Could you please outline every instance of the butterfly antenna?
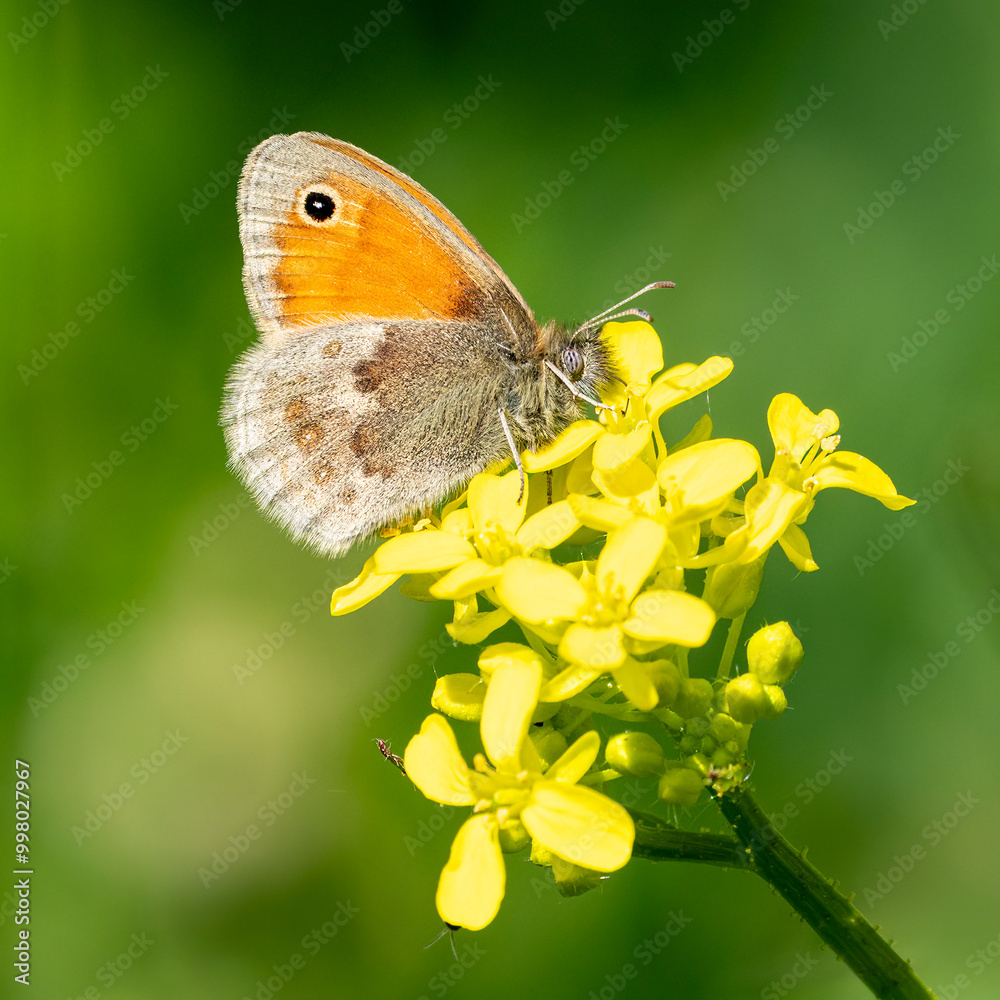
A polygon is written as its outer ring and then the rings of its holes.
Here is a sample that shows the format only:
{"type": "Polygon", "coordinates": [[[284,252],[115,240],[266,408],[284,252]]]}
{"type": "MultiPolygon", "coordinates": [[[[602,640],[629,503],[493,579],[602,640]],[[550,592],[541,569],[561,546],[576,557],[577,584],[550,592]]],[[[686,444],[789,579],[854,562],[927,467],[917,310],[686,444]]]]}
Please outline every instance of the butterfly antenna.
{"type": "Polygon", "coordinates": [[[445,934],[449,934],[451,950],[457,962],[458,956],[454,938],[455,931],[459,929],[459,925],[453,925],[446,923],[441,932],[427,945],[423,948],[425,950],[431,947],[439,941],[445,934]]]}
{"type": "Polygon", "coordinates": [[[590,328],[597,324],[601,324],[626,315],[637,315],[649,322],[652,317],[643,310],[629,310],[618,313],[614,316],[608,315],[615,310],[653,289],[662,288],[672,288],[677,286],[673,281],[656,281],[647,285],[588,320],[579,327],[577,332],[590,328]]]}

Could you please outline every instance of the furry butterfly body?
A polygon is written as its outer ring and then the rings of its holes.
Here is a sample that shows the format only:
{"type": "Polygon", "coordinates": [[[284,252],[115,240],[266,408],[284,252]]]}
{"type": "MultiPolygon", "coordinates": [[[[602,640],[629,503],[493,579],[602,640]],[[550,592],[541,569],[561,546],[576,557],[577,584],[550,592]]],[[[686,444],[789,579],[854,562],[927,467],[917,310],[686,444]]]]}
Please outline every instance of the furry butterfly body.
{"type": "Polygon", "coordinates": [[[261,508],[318,551],[337,555],[356,540],[441,501],[482,470],[509,462],[513,450],[538,449],[580,416],[580,395],[593,396],[609,378],[606,350],[594,329],[541,325],[501,269],[447,209],[410,178],[354,146],[313,132],[268,138],[250,154],[241,179],[238,202],[246,294],[262,339],[238,363],[229,377],[222,417],[232,464],[261,508]]]}

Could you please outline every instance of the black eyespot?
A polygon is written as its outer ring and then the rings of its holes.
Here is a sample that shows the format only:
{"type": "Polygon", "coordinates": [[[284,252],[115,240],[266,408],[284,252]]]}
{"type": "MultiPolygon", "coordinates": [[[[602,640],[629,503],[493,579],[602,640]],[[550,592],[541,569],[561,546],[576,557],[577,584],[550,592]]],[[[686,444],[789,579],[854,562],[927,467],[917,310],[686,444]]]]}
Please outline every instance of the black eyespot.
{"type": "Polygon", "coordinates": [[[576,347],[571,346],[564,349],[561,356],[561,367],[565,374],[573,381],[577,381],[582,377],[585,366],[585,361],[583,353],[576,347]]]}
{"type": "Polygon", "coordinates": [[[332,197],[324,192],[312,191],[306,195],[304,203],[305,210],[309,217],[317,222],[324,222],[333,216],[336,206],[332,197]]]}

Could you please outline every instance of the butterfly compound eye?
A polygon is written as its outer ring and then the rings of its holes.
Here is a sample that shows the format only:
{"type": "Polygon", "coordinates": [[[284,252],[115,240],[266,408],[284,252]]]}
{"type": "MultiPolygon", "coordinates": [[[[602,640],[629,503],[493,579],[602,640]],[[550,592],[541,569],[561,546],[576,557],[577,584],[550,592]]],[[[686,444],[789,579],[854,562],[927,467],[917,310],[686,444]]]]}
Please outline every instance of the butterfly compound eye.
{"type": "Polygon", "coordinates": [[[574,381],[579,380],[583,375],[585,364],[583,353],[577,347],[567,347],[562,351],[561,360],[561,365],[562,369],[568,377],[574,381]]]}
{"type": "Polygon", "coordinates": [[[330,219],[336,210],[336,205],[333,198],[327,193],[320,191],[311,191],[305,196],[304,205],[305,212],[314,222],[324,222],[330,219]]]}

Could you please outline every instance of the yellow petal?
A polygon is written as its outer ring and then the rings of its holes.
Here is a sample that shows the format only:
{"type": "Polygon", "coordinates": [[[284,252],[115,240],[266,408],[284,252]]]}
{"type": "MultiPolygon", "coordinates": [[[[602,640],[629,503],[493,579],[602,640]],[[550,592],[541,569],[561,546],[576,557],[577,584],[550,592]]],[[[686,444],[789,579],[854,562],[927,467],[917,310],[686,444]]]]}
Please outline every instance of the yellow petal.
{"type": "Polygon", "coordinates": [[[434,598],[456,600],[466,598],[475,593],[493,588],[500,578],[502,568],[480,559],[471,559],[458,565],[435,582],[430,588],[430,593],[434,598]]]}
{"type": "Polygon", "coordinates": [[[405,533],[390,539],[377,550],[374,556],[376,570],[381,573],[411,573],[430,572],[449,569],[467,560],[478,558],[475,549],[465,540],[449,531],[428,529],[423,531],[405,533]]]}
{"type": "Polygon", "coordinates": [[[527,487],[521,496],[520,472],[516,470],[503,476],[498,476],[482,473],[472,479],[468,488],[468,507],[471,512],[475,529],[481,531],[490,526],[497,525],[512,533],[517,530],[524,518],[527,499],[527,487]]]}
{"type": "Polygon", "coordinates": [[[496,587],[497,596],[512,613],[526,622],[539,623],[560,619],[573,619],[586,601],[586,593],[580,582],[562,568],[539,560],[518,557],[510,560],[504,566],[501,578],[496,587]]]}
{"type": "Polygon", "coordinates": [[[781,393],[774,397],[768,409],[767,421],[776,450],[786,450],[798,463],[812,446],[823,438],[834,434],[839,426],[839,419],[833,411],[826,409],[817,414],[808,409],[797,396],[789,393],[781,393]]]}
{"type": "Polygon", "coordinates": [[[664,492],[667,508],[674,523],[698,523],[725,511],[730,495],[760,469],[760,458],[755,448],[743,441],[728,439],[715,439],[694,444],[665,458],[657,467],[657,479],[664,492]]]}
{"type": "Polygon", "coordinates": [[[632,515],[626,508],[611,502],[578,494],[571,494],[568,498],[568,503],[579,522],[588,527],[606,533],[612,531],[631,519],[632,515]]]}
{"type": "Polygon", "coordinates": [[[544,684],[540,693],[540,700],[547,702],[556,702],[565,700],[583,691],[599,676],[602,671],[593,669],[587,666],[572,664],[554,676],[551,680],[544,684]]]}
{"type": "Polygon", "coordinates": [[[552,549],[567,539],[581,526],[568,501],[562,500],[545,507],[527,519],[516,532],[515,539],[525,552],[529,552],[536,548],[552,549]]]}
{"type": "Polygon", "coordinates": [[[568,462],[578,456],[604,432],[604,428],[596,421],[581,420],[571,424],[551,442],[536,452],[524,451],[521,456],[525,471],[530,473],[546,471],[568,462]]]}
{"type": "Polygon", "coordinates": [[[511,619],[509,613],[502,609],[478,613],[478,602],[473,595],[471,602],[458,601],[455,605],[455,616],[453,622],[446,624],[446,630],[453,639],[464,644],[478,644],[511,619]]]}
{"type": "Polygon", "coordinates": [[[426,797],[443,804],[458,805],[473,805],[476,800],[469,784],[469,769],[459,751],[453,731],[444,717],[437,714],[426,717],[419,733],[411,739],[404,754],[404,763],[407,773],[413,782],[426,797]]]}
{"type": "Polygon", "coordinates": [[[576,785],[570,786],[543,779],[534,784],[528,806],[522,811],[521,818],[528,831],[541,845],[566,861],[599,871],[613,871],[623,866],[629,859],[634,839],[634,824],[628,813],[621,805],[593,789],[576,785]]]}
{"type": "Polygon", "coordinates": [[[503,642],[491,645],[481,651],[478,661],[480,675],[488,681],[492,678],[494,672],[501,666],[513,660],[528,665],[533,669],[536,664],[544,672],[544,661],[538,652],[522,643],[512,642],[503,642]]]}
{"type": "MultiPolygon", "coordinates": [[[[745,508],[750,537],[739,557],[739,562],[752,562],[771,547],[784,532],[811,504],[812,498],[780,481],[766,479],[751,488],[746,497],[745,508]]],[[[741,545],[745,542],[739,531],[728,537],[724,547],[741,545]]]]}
{"type": "Polygon", "coordinates": [[[815,480],[817,490],[829,487],[845,487],[867,496],[877,499],[890,510],[900,510],[916,502],[899,495],[890,478],[877,466],[869,460],[854,453],[836,451],[824,457],[810,477],[815,480]]]}
{"type": "Polygon", "coordinates": [[[641,640],[658,640],[690,647],[701,646],[706,642],[716,621],[716,615],[707,603],[693,595],[678,591],[647,591],[639,596],[633,604],[633,616],[622,626],[627,634],[641,640]]]}
{"type": "Polygon", "coordinates": [[[639,426],[624,434],[606,433],[598,438],[594,446],[592,461],[593,467],[603,473],[614,472],[641,455],[651,439],[651,425],[644,421],[639,426]]]}
{"type": "Polygon", "coordinates": [[[505,868],[499,844],[497,822],[494,813],[485,813],[473,816],[464,823],[453,842],[449,859],[441,874],[436,896],[436,903],[439,914],[446,923],[477,931],[490,923],[498,911],[505,891],[505,868]]]}
{"type": "Polygon", "coordinates": [[[566,491],[571,494],[591,494],[595,492],[596,487],[593,481],[592,449],[588,448],[573,460],[569,466],[566,478],[566,491]]]}
{"type": "Polygon", "coordinates": [[[542,676],[541,660],[525,648],[529,656],[507,657],[495,665],[488,685],[480,728],[483,747],[494,764],[514,756],[525,737],[537,702],[542,676]]]}
{"type": "Polygon", "coordinates": [[[470,536],[474,530],[471,511],[465,506],[451,511],[442,517],[441,529],[464,537],[470,536]]]}
{"type": "Polygon", "coordinates": [[[641,711],[647,712],[655,708],[659,701],[659,695],[646,667],[628,656],[621,666],[613,670],[612,675],[624,695],[641,711]]]}
{"type": "Polygon", "coordinates": [[[665,410],[674,406],[705,391],[724,379],[732,371],[733,365],[731,359],[715,356],[705,361],[702,365],[696,367],[690,364],[679,365],[667,371],[655,381],[646,397],[647,412],[651,423],[656,423],[657,419],[665,410]]]}
{"type": "Polygon", "coordinates": [[[661,523],[643,517],[633,517],[610,536],[598,560],[596,572],[597,584],[601,592],[629,603],[655,567],[668,537],[666,529],[661,523]]]}
{"type": "Polygon", "coordinates": [[[386,590],[402,574],[396,573],[376,573],[374,556],[366,561],[358,577],[333,591],[331,602],[331,615],[337,616],[345,614],[365,605],[386,590]]]}
{"type": "Polygon", "coordinates": [[[619,665],[625,659],[625,653],[621,629],[616,625],[604,628],[596,628],[573,622],[566,631],[559,645],[559,655],[571,663],[586,667],[591,670],[602,671],[619,665]]]}
{"type": "Polygon", "coordinates": [[[596,730],[590,730],[568,747],[546,772],[546,779],[574,786],[589,770],[595,761],[600,748],[600,737],[596,730]]]}
{"type": "Polygon", "coordinates": [[[464,673],[458,673],[441,676],[437,679],[430,703],[434,709],[460,721],[480,721],[482,714],[487,685],[479,675],[464,673]]]}
{"type": "Polygon", "coordinates": [[[647,493],[659,495],[654,471],[642,460],[637,458],[613,471],[603,472],[595,468],[592,475],[593,482],[608,496],[616,500],[627,501],[647,493]]]}
{"type": "Polygon", "coordinates": [[[603,325],[602,335],[609,343],[613,360],[629,387],[640,390],[649,385],[651,376],[663,367],[662,345],[654,329],[644,321],[612,322],[603,325]]]}
{"type": "Polygon", "coordinates": [[[797,525],[791,523],[779,539],[779,543],[788,558],[800,571],[811,572],[819,568],[812,556],[811,549],[805,534],[797,525]]]}

